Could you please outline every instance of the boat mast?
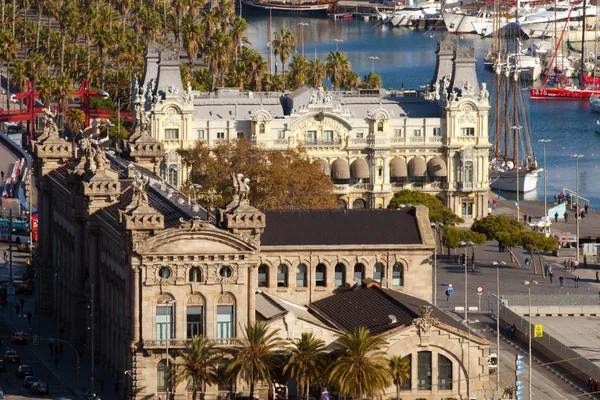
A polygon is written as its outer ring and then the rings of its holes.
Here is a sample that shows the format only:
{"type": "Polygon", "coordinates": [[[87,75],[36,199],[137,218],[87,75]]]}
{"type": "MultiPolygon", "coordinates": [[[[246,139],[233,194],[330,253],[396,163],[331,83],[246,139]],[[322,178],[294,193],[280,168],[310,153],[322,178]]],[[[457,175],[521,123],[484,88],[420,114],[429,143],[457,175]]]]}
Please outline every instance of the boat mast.
{"type": "Polygon", "coordinates": [[[515,164],[515,168],[519,169],[518,150],[519,140],[518,135],[520,130],[515,128],[519,126],[518,96],[519,94],[519,72],[517,64],[517,59],[515,58],[514,70],[513,83],[513,133],[513,160],[515,164]]]}
{"type": "Polygon", "coordinates": [[[495,57],[494,62],[494,71],[496,75],[496,86],[495,91],[496,95],[495,108],[495,128],[494,151],[495,160],[500,159],[500,149],[501,127],[500,117],[501,107],[500,108],[501,91],[502,69],[499,32],[499,13],[498,0],[494,0],[494,22],[495,26],[493,32],[494,32],[492,50],[492,56],[495,57]]]}
{"type": "Polygon", "coordinates": [[[583,2],[583,18],[582,41],[581,59],[580,80],[580,84],[582,89],[586,88],[585,87],[583,81],[583,77],[585,70],[585,43],[586,21],[586,13],[587,5],[585,0],[583,2]]]}
{"type": "Polygon", "coordinates": [[[505,74],[506,78],[504,82],[504,119],[505,123],[504,132],[505,132],[504,137],[504,155],[505,161],[508,161],[508,137],[510,120],[509,115],[509,84],[510,70],[508,60],[508,54],[506,54],[507,60],[505,67],[505,74]]]}

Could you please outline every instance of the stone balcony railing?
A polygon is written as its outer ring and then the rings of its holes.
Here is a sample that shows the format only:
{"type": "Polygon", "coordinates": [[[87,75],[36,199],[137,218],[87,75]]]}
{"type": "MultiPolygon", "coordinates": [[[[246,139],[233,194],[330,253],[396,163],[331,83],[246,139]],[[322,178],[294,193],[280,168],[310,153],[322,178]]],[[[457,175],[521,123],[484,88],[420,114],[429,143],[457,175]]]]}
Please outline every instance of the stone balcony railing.
{"type": "Polygon", "coordinates": [[[333,138],[331,139],[308,140],[307,140],[299,142],[301,145],[307,148],[316,147],[339,147],[341,143],[341,139],[339,138],[333,138]]]}
{"type": "Polygon", "coordinates": [[[475,187],[474,183],[471,181],[466,181],[464,182],[457,182],[457,184],[458,190],[465,191],[472,191],[475,187]]]}
{"type": "MultiPolygon", "coordinates": [[[[170,349],[180,349],[185,348],[187,343],[191,341],[191,339],[158,339],[154,340],[143,340],[143,348],[151,350],[152,349],[166,349],[168,340],[168,345],[170,349]]],[[[242,339],[232,338],[226,338],[222,339],[210,339],[216,346],[233,346],[238,345],[242,343],[242,339]]]]}

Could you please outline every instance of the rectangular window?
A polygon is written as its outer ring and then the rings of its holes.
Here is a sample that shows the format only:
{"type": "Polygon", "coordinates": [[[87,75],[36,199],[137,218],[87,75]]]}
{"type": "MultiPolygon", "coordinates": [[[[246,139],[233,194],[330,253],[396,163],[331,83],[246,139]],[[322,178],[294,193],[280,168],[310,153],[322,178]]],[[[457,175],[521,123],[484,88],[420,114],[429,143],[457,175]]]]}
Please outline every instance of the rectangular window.
{"type": "Polygon", "coordinates": [[[336,287],[340,287],[344,285],[345,284],[344,279],[344,271],[340,269],[336,269],[335,274],[335,283],[334,283],[336,287]]]}
{"type": "Polygon", "coordinates": [[[299,265],[296,269],[296,287],[307,287],[306,272],[306,267],[303,265],[299,265]]]}
{"type": "Polygon", "coordinates": [[[323,142],[326,143],[333,143],[333,131],[329,130],[327,130],[323,132],[323,142]]]}
{"type": "Polygon", "coordinates": [[[322,287],[326,287],[325,272],[325,267],[321,265],[316,266],[315,275],[315,282],[316,286],[322,287]]]}
{"type": "Polygon", "coordinates": [[[409,354],[402,359],[407,360],[408,368],[408,376],[404,378],[401,385],[400,386],[400,390],[411,390],[412,360],[412,356],[413,355],[409,354]]]}
{"type": "Polygon", "coordinates": [[[418,390],[431,390],[432,382],[432,353],[429,351],[422,351],[418,353],[418,390]]]}
{"type": "Polygon", "coordinates": [[[311,144],[315,144],[317,139],[317,131],[308,131],[306,134],[306,143],[311,144]]]}
{"type": "Polygon", "coordinates": [[[395,286],[403,286],[403,273],[402,266],[398,264],[397,264],[393,266],[392,281],[392,285],[395,286]]]}
{"type": "Polygon", "coordinates": [[[421,129],[414,129],[413,132],[413,136],[416,137],[420,137],[421,135],[421,129]]]}
{"type": "Polygon", "coordinates": [[[197,130],[196,133],[196,140],[204,140],[205,138],[205,131],[203,130],[197,130]]]}
{"type": "Polygon", "coordinates": [[[278,132],[278,139],[285,139],[285,131],[281,130],[279,131],[278,132]]]}
{"type": "Polygon", "coordinates": [[[469,201],[467,201],[461,203],[462,207],[462,216],[465,217],[471,217],[473,214],[473,203],[469,201]]]}
{"type": "Polygon", "coordinates": [[[464,179],[461,181],[466,182],[472,182],[473,180],[473,166],[472,162],[466,162],[464,166],[464,179]]]}
{"type": "Polygon", "coordinates": [[[217,139],[220,139],[221,140],[225,138],[225,133],[223,132],[217,132],[217,139]]]}
{"type": "Polygon", "coordinates": [[[260,267],[258,271],[258,287],[268,287],[268,268],[264,268],[260,267]]]}
{"type": "Polygon", "coordinates": [[[402,129],[394,129],[394,136],[397,137],[401,137],[402,135],[402,129]]]}
{"type": "Polygon", "coordinates": [[[165,139],[170,140],[175,140],[179,139],[179,129],[165,129],[165,139]]]}
{"type": "Polygon", "coordinates": [[[362,132],[357,132],[356,134],[356,138],[359,139],[365,138],[364,137],[364,133],[362,132]]]}
{"type": "Polygon", "coordinates": [[[233,306],[226,305],[228,306],[217,306],[217,339],[224,339],[233,337],[233,329],[234,319],[233,310],[233,306]]]}
{"type": "Polygon", "coordinates": [[[452,362],[448,358],[441,354],[438,354],[438,390],[452,390],[452,382],[453,378],[452,371],[452,362]]]}
{"type": "Polygon", "coordinates": [[[172,306],[156,306],[156,329],[157,339],[161,340],[168,339],[172,338],[172,306]]]}
{"type": "Polygon", "coordinates": [[[436,137],[440,137],[441,135],[441,128],[437,127],[435,128],[433,128],[433,136],[436,137]]]}
{"type": "Polygon", "coordinates": [[[475,128],[461,128],[461,132],[462,136],[469,136],[474,137],[475,135],[475,128]]]}
{"type": "Polygon", "coordinates": [[[203,306],[187,306],[187,338],[190,339],[195,336],[203,335],[203,306]]]}

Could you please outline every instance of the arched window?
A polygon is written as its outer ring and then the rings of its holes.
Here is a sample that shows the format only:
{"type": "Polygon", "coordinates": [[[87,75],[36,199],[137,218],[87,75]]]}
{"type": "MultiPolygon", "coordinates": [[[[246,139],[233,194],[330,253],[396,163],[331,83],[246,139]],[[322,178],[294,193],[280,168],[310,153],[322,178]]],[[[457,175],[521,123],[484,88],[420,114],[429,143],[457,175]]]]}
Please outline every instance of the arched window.
{"type": "Polygon", "coordinates": [[[365,209],[366,207],[366,201],[363,199],[362,199],[358,198],[360,199],[355,199],[352,203],[352,208],[355,209],[365,209]]]}
{"type": "Polygon", "coordinates": [[[342,199],[338,199],[337,204],[337,208],[340,209],[347,209],[347,205],[346,201],[342,199]]]}
{"type": "Polygon", "coordinates": [[[173,165],[172,165],[168,167],[167,176],[167,182],[171,185],[175,187],[179,186],[178,185],[178,173],[177,166],[173,165]]]}
{"type": "Polygon", "coordinates": [[[217,300],[218,304],[217,309],[217,339],[227,339],[235,336],[235,323],[236,319],[235,308],[235,300],[231,294],[222,294],[217,300]]]}
{"type": "Polygon", "coordinates": [[[157,391],[160,392],[166,392],[167,386],[167,377],[168,377],[166,361],[165,359],[158,361],[157,368],[157,391]]]}
{"type": "Polygon", "coordinates": [[[363,264],[361,263],[354,265],[354,279],[357,280],[362,281],[364,278],[364,273],[365,269],[363,264]]]}
{"type": "Polygon", "coordinates": [[[202,273],[199,267],[192,267],[189,272],[189,281],[192,282],[201,282],[202,280],[202,273]]]}
{"type": "Polygon", "coordinates": [[[432,353],[429,351],[422,351],[418,353],[418,390],[431,390],[432,386],[432,353]]]}
{"type": "Polygon", "coordinates": [[[393,267],[392,278],[392,285],[395,286],[403,286],[403,268],[402,264],[398,263],[395,263],[393,267]]]}
{"type": "Polygon", "coordinates": [[[264,123],[260,123],[259,126],[259,132],[260,134],[264,134],[265,132],[265,125],[264,123]]]}
{"type": "Polygon", "coordinates": [[[161,340],[173,338],[173,312],[174,304],[167,304],[159,302],[156,307],[156,331],[157,339],[161,340]]]}
{"type": "Polygon", "coordinates": [[[323,264],[319,264],[316,266],[315,273],[315,285],[319,287],[325,287],[326,285],[326,266],[323,264]]]}
{"type": "Polygon", "coordinates": [[[306,265],[302,264],[299,264],[296,268],[296,287],[307,287],[307,269],[306,265]]]}
{"type": "Polygon", "coordinates": [[[380,120],[377,124],[377,131],[379,132],[383,132],[384,127],[384,123],[381,121],[380,120]]]}
{"type": "Polygon", "coordinates": [[[373,279],[379,283],[381,284],[384,277],[384,268],[383,264],[379,263],[376,263],[373,268],[373,279]]]}
{"type": "Polygon", "coordinates": [[[336,287],[340,287],[344,285],[346,283],[345,270],[346,269],[345,265],[340,263],[335,266],[335,285],[336,287]]]}
{"type": "Polygon", "coordinates": [[[267,265],[263,264],[259,266],[258,271],[258,287],[268,287],[269,285],[269,268],[267,265]]]}
{"type": "Polygon", "coordinates": [[[438,353],[438,390],[452,390],[452,381],[453,377],[452,370],[452,361],[443,355],[438,353]]]}
{"type": "Polygon", "coordinates": [[[187,338],[190,339],[194,336],[204,335],[203,324],[203,306],[199,305],[195,305],[193,306],[187,306],[186,314],[187,320],[187,338]]]}
{"type": "Polygon", "coordinates": [[[288,269],[287,265],[283,264],[280,264],[277,269],[277,287],[288,287],[288,269]]]}

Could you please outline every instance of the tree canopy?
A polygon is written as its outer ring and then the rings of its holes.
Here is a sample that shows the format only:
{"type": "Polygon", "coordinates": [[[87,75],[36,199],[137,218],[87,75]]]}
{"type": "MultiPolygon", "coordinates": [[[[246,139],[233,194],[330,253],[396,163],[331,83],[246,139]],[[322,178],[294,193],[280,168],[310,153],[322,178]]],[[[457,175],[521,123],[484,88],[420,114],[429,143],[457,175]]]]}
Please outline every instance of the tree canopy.
{"type": "Polygon", "coordinates": [[[472,242],[480,245],[486,242],[487,237],[483,234],[475,232],[468,230],[460,230],[456,228],[451,226],[447,226],[444,230],[442,237],[442,242],[446,247],[454,249],[458,247],[461,242],[472,242]]]}
{"type": "MultiPolygon", "coordinates": [[[[210,151],[202,142],[198,142],[195,148],[180,151],[185,163],[191,166],[188,187],[192,183],[201,185],[200,194],[214,193],[210,206],[225,204],[232,200],[234,190],[231,180],[232,174],[243,173],[250,181],[249,199],[256,208],[273,210],[282,209],[330,209],[336,207],[337,198],[333,192],[333,183],[321,170],[319,166],[308,159],[303,149],[292,149],[284,151],[269,150],[253,145],[248,139],[239,139],[234,141],[223,141],[210,151]]],[[[208,197],[199,196],[200,199],[208,197]]]]}
{"type": "Polygon", "coordinates": [[[423,205],[429,208],[429,218],[431,222],[438,222],[447,225],[455,225],[464,222],[463,219],[455,214],[443,204],[441,200],[430,194],[418,191],[404,190],[395,193],[387,208],[397,208],[402,204],[423,205]]]}
{"type": "Polygon", "coordinates": [[[523,231],[523,225],[521,225],[519,221],[505,216],[498,216],[490,214],[484,218],[476,220],[473,224],[471,228],[472,231],[484,234],[488,240],[499,240],[499,235],[505,233],[515,234],[523,231]]]}

